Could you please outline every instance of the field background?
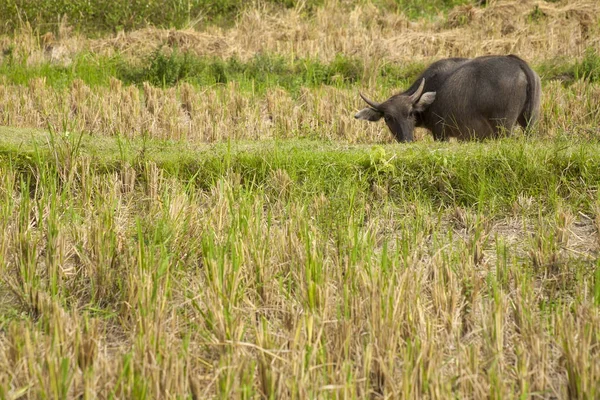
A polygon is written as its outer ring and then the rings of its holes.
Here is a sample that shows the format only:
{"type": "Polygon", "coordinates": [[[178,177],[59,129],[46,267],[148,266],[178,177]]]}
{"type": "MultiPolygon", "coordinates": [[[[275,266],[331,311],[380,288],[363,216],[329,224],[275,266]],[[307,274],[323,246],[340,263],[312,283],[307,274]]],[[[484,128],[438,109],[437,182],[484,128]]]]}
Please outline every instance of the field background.
{"type": "Polygon", "coordinates": [[[45,1],[9,0],[0,4],[0,399],[215,398],[560,398],[594,399],[600,397],[600,77],[600,4],[592,0],[557,1],[377,0],[280,0],[245,2],[238,0],[45,1]],[[442,57],[511,53],[526,59],[543,79],[542,117],[536,131],[500,140],[474,143],[435,143],[428,132],[418,129],[415,144],[396,144],[385,125],[353,120],[354,113],[363,106],[358,91],[380,100],[408,86],[427,64],[442,57]]]}

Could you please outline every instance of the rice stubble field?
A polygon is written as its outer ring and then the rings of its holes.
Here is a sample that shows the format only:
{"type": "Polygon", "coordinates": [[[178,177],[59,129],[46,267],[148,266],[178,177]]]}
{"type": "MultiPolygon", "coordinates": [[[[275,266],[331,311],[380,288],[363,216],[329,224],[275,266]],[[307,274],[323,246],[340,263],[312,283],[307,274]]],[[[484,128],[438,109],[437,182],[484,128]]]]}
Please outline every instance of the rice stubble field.
{"type": "Polygon", "coordinates": [[[593,1],[490,1],[486,7],[465,3],[415,16],[380,2],[326,0],[287,8],[262,2],[237,10],[231,24],[200,22],[182,27],[151,27],[91,33],[64,19],[53,25],[22,23],[0,37],[0,340],[0,398],[86,398],[598,398],[600,394],[600,140],[600,6],[593,1]],[[381,100],[406,87],[431,62],[444,57],[518,53],[542,76],[542,119],[533,132],[516,131],[512,137],[480,142],[434,142],[429,132],[418,130],[414,144],[396,144],[385,125],[354,121],[353,114],[363,106],[359,90],[381,100]]]}

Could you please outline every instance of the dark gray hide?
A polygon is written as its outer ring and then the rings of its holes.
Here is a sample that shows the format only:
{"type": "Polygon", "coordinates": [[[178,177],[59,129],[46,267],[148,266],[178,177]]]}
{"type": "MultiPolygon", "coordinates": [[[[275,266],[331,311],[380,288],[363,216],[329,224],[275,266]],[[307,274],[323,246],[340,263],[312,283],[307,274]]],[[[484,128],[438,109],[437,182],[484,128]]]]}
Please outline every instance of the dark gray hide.
{"type": "Polygon", "coordinates": [[[459,58],[451,58],[438,61],[429,66],[406,91],[395,95],[380,104],[360,95],[369,106],[356,114],[354,118],[372,121],[377,121],[383,117],[387,125],[398,141],[408,142],[413,140],[414,127],[424,127],[432,132],[435,140],[447,140],[450,136],[461,140],[495,138],[505,134],[509,135],[516,122],[524,128],[528,128],[538,120],[541,95],[541,84],[539,76],[520,58],[513,55],[507,56],[488,56],[471,59],[459,58]]]}

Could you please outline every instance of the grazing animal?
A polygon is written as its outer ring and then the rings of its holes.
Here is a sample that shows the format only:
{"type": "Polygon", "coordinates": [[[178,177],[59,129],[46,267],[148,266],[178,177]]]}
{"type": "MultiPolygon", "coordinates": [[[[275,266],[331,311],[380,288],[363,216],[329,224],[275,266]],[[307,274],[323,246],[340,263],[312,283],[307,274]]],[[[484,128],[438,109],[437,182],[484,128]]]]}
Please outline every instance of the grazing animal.
{"type": "Polygon", "coordinates": [[[464,58],[449,58],[438,61],[429,66],[407,90],[393,96],[381,103],[371,101],[360,93],[361,98],[370,106],[355,114],[355,118],[371,121],[378,121],[383,117],[388,127],[397,140],[401,142],[409,142],[413,140],[414,127],[424,127],[432,132],[435,140],[448,140],[450,136],[461,140],[495,138],[505,134],[510,134],[516,122],[524,128],[529,128],[538,121],[541,96],[541,83],[539,77],[523,59],[513,55],[507,56],[487,56],[470,59],[464,58]]]}

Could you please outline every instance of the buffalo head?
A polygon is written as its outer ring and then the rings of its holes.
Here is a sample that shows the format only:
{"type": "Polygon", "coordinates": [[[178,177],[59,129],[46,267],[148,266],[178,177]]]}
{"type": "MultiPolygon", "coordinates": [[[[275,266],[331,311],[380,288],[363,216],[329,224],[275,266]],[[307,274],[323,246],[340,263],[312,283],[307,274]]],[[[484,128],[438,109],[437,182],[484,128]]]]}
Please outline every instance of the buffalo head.
{"type": "Polygon", "coordinates": [[[418,88],[413,94],[398,94],[393,96],[384,102],[378,103],[370,100],[360,93],[361,98],[370,106],[358,112],[354,117],[358,119],[362,119],[374,122],[379,120],[383,117],[388,127],[397,140],[401,142],[409,142],[413,140],[413,134],[417,114],[423,111],[435,100],[436,92],[427,92],[423,93],[425,82],[423,78],[418,88]]]}

